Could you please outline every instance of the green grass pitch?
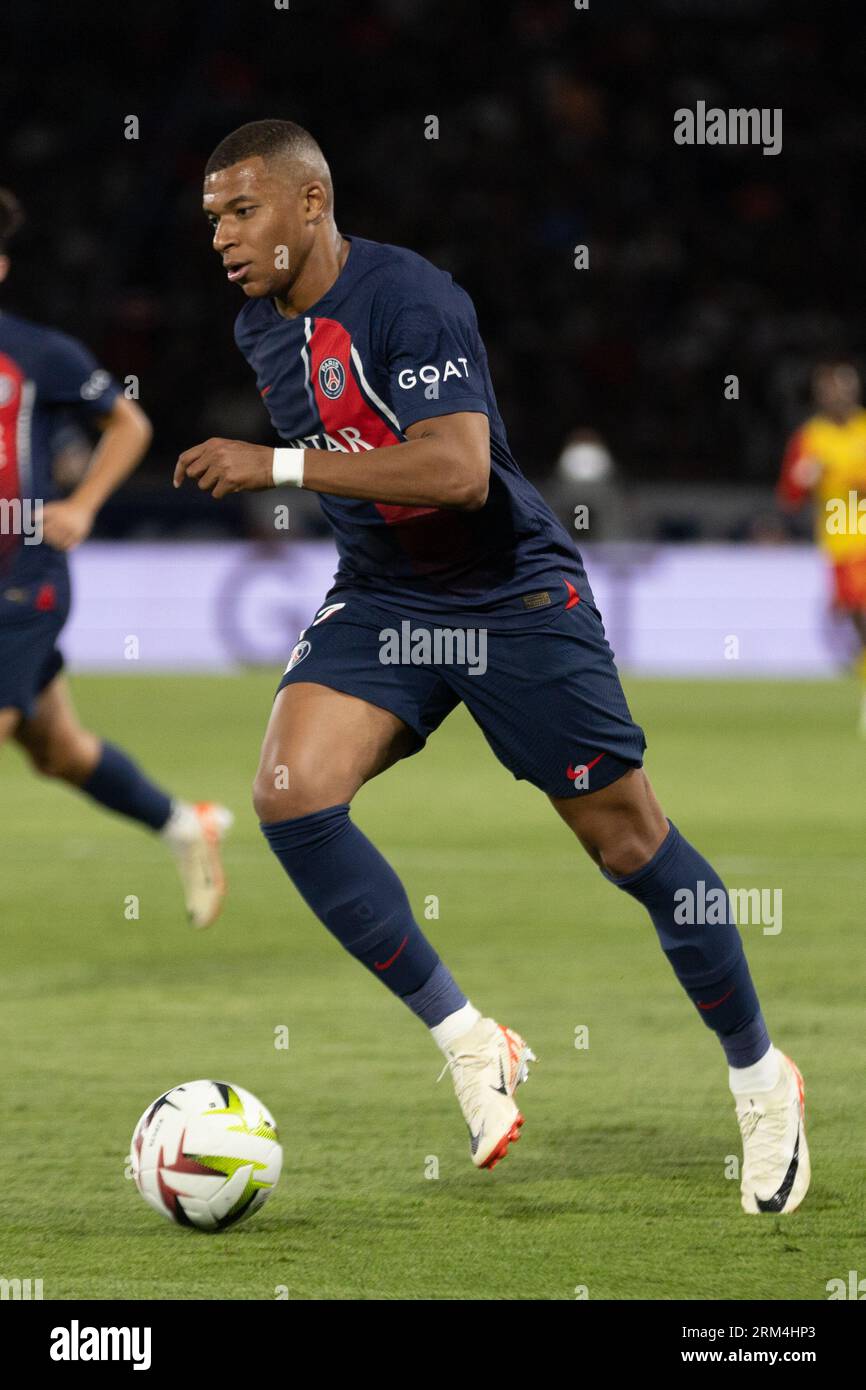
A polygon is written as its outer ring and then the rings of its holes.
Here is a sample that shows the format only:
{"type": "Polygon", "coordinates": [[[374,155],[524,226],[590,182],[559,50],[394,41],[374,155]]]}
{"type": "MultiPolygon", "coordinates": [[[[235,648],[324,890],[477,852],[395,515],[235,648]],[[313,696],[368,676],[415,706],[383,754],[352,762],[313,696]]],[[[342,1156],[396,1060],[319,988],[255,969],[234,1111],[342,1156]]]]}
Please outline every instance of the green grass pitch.
{"type": "Polygon", "coordinates": [[[804,1206],[793,1217],[745,1217],[727,1164],[741,1151],[721,1050],[678,988],[641,908],[604,881],[541,795],[502,769],[462,709],[414,756],[361,790],[353,814],[402,875],[418,919],[475,1004],[526,1035],[540,1059],[521,1095],[524,1135],[495,1173],[475,1172],[448,1076],[435,1086],[441,1058],[422,1028],[380,984],[346,956],[296,896],[261,838],[248,794],[276,676],[258,671],[233,678],[76,678],[72,684],[84,722],[129,749],[156,779],[185,796],[224,799],[239,817],[226,854],[231,891],[222,919],[204,934],[186,926],[173,865],[156,838],[30,773],[16,748],[2,751],[0,828],[3,850],[1,1277],[42,1278],[45,1299],[325,1298],[572,1299],[584,1287],[590,1299],[826,1299],[828,1279],[866,1273],[863,1145],[866,745],[855,737],[857,691],[853,680],[803,683],[625,681],[634,712],[649,734],[647,768],[667,813],[734,886],[782,888],[784,918],[779,935],[742,928],[771,1034],[805,1072],[814,1183],[804,1206]],[[144,1205],[124,1171],[132,1128],[144,1106],[165,1088],[203,1075],[235,1081],[260,1095],[275,1113],[286,1154],[282,1179],[266,1207],[245,1224],[214,1238],[169,1225],[144,1205]],[[126,920],[125,900],[138,895],[140,919],[126,920]],[[429,894],[439,900],[438,920],[423,917],[429,894]],[[288,1050],[273,1046],[279,1027],[289,1028],[288,1050]],[[578,1027],[588,1028],[589,1047],[574,1047],[578,1027]]]}

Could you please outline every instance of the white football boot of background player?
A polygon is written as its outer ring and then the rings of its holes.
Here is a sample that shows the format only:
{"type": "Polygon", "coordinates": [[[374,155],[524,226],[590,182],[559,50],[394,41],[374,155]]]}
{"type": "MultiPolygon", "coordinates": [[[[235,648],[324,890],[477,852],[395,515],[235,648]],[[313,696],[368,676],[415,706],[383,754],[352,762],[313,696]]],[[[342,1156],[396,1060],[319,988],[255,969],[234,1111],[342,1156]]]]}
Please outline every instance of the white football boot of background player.
{"type": "Polygon", "coordinates": [[[175,857],[183,885],[187,912],[192,927],[203,928],[210,926],[219,915],[226,889],[226,881],[220,854],[220,843],[235,820],[232,814],[226,807],[210,802],[190,803],[175,801],[168,821],[160,832],[175,857]]]}

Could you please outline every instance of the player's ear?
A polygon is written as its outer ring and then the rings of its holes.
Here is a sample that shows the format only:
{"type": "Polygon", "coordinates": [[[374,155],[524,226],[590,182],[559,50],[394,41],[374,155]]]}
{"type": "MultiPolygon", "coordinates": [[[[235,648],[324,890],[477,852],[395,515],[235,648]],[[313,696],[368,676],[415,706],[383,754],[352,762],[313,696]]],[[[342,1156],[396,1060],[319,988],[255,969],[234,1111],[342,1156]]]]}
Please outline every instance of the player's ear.
{"type": "Polygon", "coordinates": [[[0,283],[2,283],[7,277],[10,267],[10,262],[9,257],[3,254],[0,254],[0,283]]]}
{"type": "Polygon", "coordinates": [[[321,183],[315,181],[305,186],[304,193],[305,208],[308,221],[314,224],[319,222],[327,210],[327,194],[321,183]]]}

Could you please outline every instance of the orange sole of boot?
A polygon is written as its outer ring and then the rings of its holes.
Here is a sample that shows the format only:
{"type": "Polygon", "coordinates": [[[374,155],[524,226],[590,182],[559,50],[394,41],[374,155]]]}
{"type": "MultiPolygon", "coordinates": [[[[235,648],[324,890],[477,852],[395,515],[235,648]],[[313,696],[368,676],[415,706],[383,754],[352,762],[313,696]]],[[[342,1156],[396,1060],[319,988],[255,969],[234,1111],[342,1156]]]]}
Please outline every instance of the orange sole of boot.
{"type": "Polygon", "coordinates": [[[802,1075],[794,1062],[786,1054],[782,1054],[790,1064],[793,1070],[797,1084],[801,1115],[804,1120],[805,1117],[805,1085],[802,1075]]]}
{"type": "Polygon", "coordinates": [[[221,835],[213,815],[215,803],[194,803],[194,808],[200,819],[208,848],[213,887],[217,895],[217,901],[212,915],[206,923],[200,924],[191,921],[191,925],[199,930],[205,929],[213,924],[221,914],[227,890],[227,883],[220,852],[221,835]]]}
{"type": "Polygon", "coordinates": [[[490,1170],[507,1155],[509,1144],[518,1141],[520,1137],[520,1129],[525,1122],[523,1115],[519,1112],[510,1129],[503,1137],[480,1168],[490,1170]]]}

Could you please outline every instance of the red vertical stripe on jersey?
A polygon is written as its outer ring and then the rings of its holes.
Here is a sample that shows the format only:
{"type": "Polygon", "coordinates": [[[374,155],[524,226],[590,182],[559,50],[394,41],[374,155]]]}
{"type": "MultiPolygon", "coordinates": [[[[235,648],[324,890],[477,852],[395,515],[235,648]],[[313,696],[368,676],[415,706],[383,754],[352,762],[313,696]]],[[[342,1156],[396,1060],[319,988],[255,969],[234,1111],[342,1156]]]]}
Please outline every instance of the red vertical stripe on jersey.
{"type": "MultiPolygon", "coordinates": [[[[381,417],[364,396],[351,370],[351,337],[344,327],[335,320],[316,318],[309,344],[311,378],[319,415],[327,433],[340,440],[339,428],[350,425],[359,428],[364,439],[377,448],[401,443],[398,435],[381,417]],[[329,357],[337,358],[343,367],[345,382],[342,392],[336,399],[331,399],[322,388],[319,378],[319,369],[329,357]]],[[[440,511],[436,506],[408,506],[375,502],[376,508],[389,525],[440,511]]]]}
{"type": "MultiPolygon", "coordinates": [[[[0,353],[0,500],[12,500],[20,497],[21,491],[18,450],[18,433],[22,396],[22,387],[26,378],[16,362],[5,354],[0,353]]],[[[0,530],[0,556],[5,557],[18,546],[20,538],[13,531],[4,529],[0,530]]],[[[4,508],[8,526],[11,527],[12,517],[10,508],[4,508]]]]}

